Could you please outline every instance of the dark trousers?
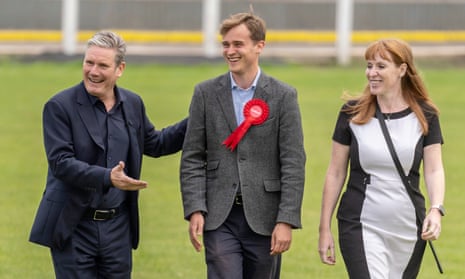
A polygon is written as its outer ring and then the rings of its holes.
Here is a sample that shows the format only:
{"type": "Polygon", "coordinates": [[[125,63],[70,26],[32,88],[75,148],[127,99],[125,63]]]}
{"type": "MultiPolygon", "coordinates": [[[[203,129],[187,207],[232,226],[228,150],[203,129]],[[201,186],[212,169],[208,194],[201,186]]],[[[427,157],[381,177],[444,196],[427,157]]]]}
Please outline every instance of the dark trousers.
{"type": "Polygon", "coordinates": [[[70,239],[63,250],[52,249],[51,251],[56,277],[58,279],[69,279],[78,278],[95,279],[99,278],[120,279],[128,279],[131,277],[132,261],[132,247],[130,241],[129,217],[126,211],[115,218],[103,221],[84,220],[80,222],[70,239]]]}
{"type": "Polygon", "coordinates": [[[208,279],[278,279],[280,276],[281,256],[270,256],[271,240],[271,236],[265,236],[257,234],[251,230],[245,218],[242,206],[234,205],[232,210],[226,221],[217,230],[204,232],[204,242],[206,257],[208,279]]]}

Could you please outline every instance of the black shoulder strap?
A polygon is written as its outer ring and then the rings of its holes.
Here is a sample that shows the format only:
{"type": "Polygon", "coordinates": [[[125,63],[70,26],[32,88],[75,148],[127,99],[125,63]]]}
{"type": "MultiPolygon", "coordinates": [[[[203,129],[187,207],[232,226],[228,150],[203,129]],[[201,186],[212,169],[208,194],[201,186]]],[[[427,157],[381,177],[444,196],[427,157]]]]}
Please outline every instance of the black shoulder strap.
{"type": "MultiPolygon", "coordinates": [[[[408,178],[405,174],[392,142],[392,140],[386,126],[383,114],[381,112],[378,105],[377,104],[376,113],[376,117],[377,117],[381,127],[382,131],[390,152],[392,158],[399,174],[402,180],[411,199],[413,204],[415,205],[414,200],[414,194],[410,184],[410,182],[408,178]]],[[[418,218],[423,215],[417,213],[418,218]]],[[[422,222],[422,220],[418,220],[420,225],[422,222]]],[[[416,211],[417,211],[417,207],[415,206],[416,211]]]]}
{"type": "MultiPolygon", "coordinates": [[[[420,219],[421,213],[420,215],[417,208],[415,205],[414,199],[414,195],[413,191],[411,187],[410,181],[405,174],[399,159],[393,145],[392,140],[388,131],[386,125],[383,114],[381,112],[378,103],[376,106],[376,116],[380,124],[382,131],[390,152],[392,158],[400,176],[414,206],[416,211],[416,215],[417,221],[420,226],[424,222],[420,219]]],[[[431,240],[427,240],[430,247],[436,262],[438,268],[440,273],[442,274],[443,270],[431,240]]]]}

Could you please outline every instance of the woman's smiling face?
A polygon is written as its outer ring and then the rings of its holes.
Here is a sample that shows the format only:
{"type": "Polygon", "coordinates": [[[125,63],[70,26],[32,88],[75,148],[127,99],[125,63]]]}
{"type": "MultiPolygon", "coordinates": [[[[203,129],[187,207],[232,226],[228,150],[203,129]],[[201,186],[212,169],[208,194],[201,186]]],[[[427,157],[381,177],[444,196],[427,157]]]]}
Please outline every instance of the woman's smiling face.
{"type": "Polygon", "coordinates": [[[365,73],[368,80],[370,90],[371,94],[377,95],[381,95],[396,91],[401,90],[401,80],[405,73],[406,69],[406,65],[402,64],[399,66],[394,63],[390,57],[386,59],[382,57],[378,52],[372,59],[367,60],[367,65],[365,73]]]}

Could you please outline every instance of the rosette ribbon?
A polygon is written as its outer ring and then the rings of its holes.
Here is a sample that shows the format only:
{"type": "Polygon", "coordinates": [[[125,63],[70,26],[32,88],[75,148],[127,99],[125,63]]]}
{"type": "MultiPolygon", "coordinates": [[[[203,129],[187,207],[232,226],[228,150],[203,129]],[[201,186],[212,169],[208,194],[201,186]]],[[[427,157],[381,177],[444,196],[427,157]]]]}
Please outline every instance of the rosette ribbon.
{"type": "Polygon", "coordinates": [[[263,123],[267,118],[269,114],[269,108],[266,102],[260,99],[252,99],[246,103],[243,110],[244,117],[244,121],[232,132],[228,138],[223,141],[223,144],[227,146],[232,152],[252,125],[258,125],[263,123]]]}

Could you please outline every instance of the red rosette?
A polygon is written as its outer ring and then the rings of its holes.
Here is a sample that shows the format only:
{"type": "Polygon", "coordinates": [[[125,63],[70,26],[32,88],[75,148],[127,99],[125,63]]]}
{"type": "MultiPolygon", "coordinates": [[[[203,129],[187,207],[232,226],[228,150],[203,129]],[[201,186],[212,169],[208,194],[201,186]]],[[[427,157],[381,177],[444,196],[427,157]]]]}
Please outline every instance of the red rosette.
{"type": "Polygon", "coordinates": [[[266,102],[260,99],[251,99],[244,107],[243,113],[245,118],[243,122],[235,129],[227,139],[223,141],[223,144],[227,146],[232,152],[237,145],[252,125],[257,125],[261,124],[268,118],[269,112],[269,108],[266,102]]]}
{"type": "Polygon", "coordinates": [[[267,104],[267,103],[260,99],[253,99],[246,103],[244,107],[244,111],[243,111],[245,119],[245,121],[250,121],[252,126],[253,125],[257,125],[261,124],[267,119],[269,112],[269,108],[267,104]]]}

